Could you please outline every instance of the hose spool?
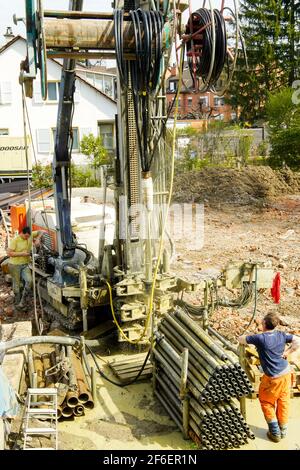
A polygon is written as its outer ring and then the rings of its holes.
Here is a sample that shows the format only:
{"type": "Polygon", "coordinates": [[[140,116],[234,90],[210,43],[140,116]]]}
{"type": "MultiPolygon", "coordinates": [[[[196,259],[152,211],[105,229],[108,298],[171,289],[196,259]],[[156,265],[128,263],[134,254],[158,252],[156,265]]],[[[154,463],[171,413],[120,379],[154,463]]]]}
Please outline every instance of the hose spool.
{"type": "Polygon", "coordinates": [[[211,7],[210,9],[204,8],[199,9],[191,15],[186,27],[186,33],[190,38],[187,42],[187,51],[188,63],[195,88],[197,88],[197,84],[201,79],[203,83],[199,91],[205,91],[209,90],[216,85],[220,77],[224,67],[227,55],[227,39],[225,19],[222,13],[218,10],[211,7]]]}

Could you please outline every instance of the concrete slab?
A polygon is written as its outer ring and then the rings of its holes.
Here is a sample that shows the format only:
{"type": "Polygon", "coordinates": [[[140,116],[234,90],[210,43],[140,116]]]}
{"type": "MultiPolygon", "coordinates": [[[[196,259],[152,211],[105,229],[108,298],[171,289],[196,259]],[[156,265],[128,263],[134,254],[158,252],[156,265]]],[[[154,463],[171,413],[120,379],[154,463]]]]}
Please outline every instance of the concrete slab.
{"type": "MultiPolygon", "coordinates": [[[[7,352],[3,361],[2,367],[5,374],[16,392],[19,392],[19,389],[23,370],[24,364],[26,357],[26,347],[20,347],[7,352]]],[[[31,321],[27,321],[23,322],[17,322],[9,324],[0,324],[0,341],[7,341],[20,338],[32,336],[32,325],[31,321]]]]}

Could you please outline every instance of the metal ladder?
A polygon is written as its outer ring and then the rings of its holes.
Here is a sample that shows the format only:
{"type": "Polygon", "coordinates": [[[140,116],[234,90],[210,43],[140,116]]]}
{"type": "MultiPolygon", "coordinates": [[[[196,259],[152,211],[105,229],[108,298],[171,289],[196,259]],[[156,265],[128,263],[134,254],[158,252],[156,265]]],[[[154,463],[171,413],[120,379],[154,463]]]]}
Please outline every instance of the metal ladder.
{"type": "Polygon", "coordinates": [[[24,419],[24,441],[23,450],[58,450],[58,440],[57,417],[57,408],[58,404],[57,397],[57,389],[53,388],[29,388],[27,393],[25,414],[24,419]],[[40,435],[50,437],[51,441],[52,447],[40,447],[36,448],[28,447],[28,436],[33,436],[35,435],[40,435]],[[46,421],[50,421],[49,427],[32,427],[32,420],[40,418],[46,421]],[[47,401],[38,401],[39,396],[47,399],[47,401]],[[44,406],[44,408],[40,408],[40,406],[44,406]]]}

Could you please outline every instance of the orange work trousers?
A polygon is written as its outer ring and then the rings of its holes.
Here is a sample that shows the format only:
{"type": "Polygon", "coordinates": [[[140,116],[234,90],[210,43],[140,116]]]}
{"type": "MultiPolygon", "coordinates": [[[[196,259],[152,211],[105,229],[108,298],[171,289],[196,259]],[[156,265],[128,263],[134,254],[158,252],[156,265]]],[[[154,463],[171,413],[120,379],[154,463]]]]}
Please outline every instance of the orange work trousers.
{"type": "Polygon", "coordinates": [[[265,375],[262,376],[259,391],[259,399],[263,413],[267,422],[277,420],[280,425],[288,424],[290,395],[291,379],[291,372],[280,377],[276,378],[269,377],[265,375]]]}

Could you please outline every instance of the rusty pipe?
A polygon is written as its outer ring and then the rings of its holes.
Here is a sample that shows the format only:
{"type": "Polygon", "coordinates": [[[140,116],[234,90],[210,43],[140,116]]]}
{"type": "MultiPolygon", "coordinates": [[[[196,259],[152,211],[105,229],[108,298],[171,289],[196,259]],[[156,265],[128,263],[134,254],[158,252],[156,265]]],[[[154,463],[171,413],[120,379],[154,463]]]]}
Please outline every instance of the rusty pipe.
{"type": "Polygon", "coordinates": [[[78,417],[79,416],[83,416],[84,414],[84,406],[82,405],[78,405],[74,408],[73,412],[74,416],[78,417]]]}

